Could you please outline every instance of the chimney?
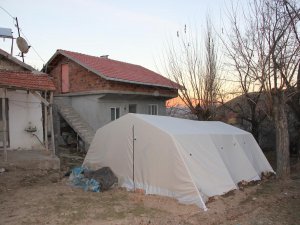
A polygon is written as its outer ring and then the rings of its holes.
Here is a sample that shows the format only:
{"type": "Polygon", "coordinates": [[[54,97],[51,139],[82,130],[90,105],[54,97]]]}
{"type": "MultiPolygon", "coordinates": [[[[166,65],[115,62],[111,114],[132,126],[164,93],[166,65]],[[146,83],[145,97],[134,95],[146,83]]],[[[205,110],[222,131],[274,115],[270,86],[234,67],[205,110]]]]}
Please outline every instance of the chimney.
{"type": "Polygon", "coordinates": [[[101,55],[100,58],[103,58],[108,59],[108,56],[110,55],[101,55]]]}

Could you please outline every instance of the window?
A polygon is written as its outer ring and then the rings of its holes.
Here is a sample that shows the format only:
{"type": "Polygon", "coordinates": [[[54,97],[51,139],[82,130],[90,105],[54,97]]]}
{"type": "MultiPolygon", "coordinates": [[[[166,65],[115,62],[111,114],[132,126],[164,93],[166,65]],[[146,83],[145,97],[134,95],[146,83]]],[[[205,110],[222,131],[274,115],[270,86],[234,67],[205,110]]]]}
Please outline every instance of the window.
{"type": "Polygon", "coordinates": [[[149,106],[148,104],[148,114],[153,115],[158,115],[158,105],[154,104],[150,104],[149,106]]]}
{"type": "Polygon", "coordinates": [[[135,104],[129,104],[129,113],[136,113],[137,111],[137,105],[135,104]]]}
{"type": "Polygon", "coordinates": [[[118,107],[114,107],[112,108],[111,109],[111,121],[118,119],[120,116],[120,108],[118,107]]]}

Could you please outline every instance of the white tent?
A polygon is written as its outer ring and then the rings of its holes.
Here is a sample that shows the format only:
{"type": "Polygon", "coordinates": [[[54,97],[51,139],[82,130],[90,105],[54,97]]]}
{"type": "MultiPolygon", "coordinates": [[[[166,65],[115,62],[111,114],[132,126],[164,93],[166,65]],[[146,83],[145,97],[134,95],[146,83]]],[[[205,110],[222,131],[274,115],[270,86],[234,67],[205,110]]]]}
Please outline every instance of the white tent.
{"type": "Polygon", "coordinates": [[[138,114],[128,114],[102,127],[97,131],[85,158],[83,165],[91,169],[98,169],[105,166],[110,167],[119,179],[119,185],[128,189],[138,188],[144,189],[146,194],[154,194],[173,197],[186,204],[195,204],[206,210],[205,202],[210,196],[221,195],[237,187],[237,183],[243,180],[248,181],[260,179],[260,174],[267,171],[274,172],[260,148],[251,134],[245,131],[221,122],[213,122],[195,121],[162,116],[154,116],[138,114]]]}

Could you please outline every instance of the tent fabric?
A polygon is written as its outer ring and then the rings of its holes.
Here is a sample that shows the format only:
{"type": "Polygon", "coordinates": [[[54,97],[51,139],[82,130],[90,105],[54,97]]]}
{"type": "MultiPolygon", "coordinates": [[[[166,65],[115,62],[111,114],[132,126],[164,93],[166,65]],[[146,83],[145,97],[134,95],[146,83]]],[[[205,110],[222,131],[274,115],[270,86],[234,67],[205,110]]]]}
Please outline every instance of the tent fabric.
{"type": "Polygon", "coordinates": [[[238,128],[219,122],[196,121],[163,116],[155,116],[139,114],[127,114],[99,129],[96,133],[85,158],[83,165],[94,170],[105,166],[110,167],[119,179],[119,185],[130,190],[137,188],[145,190],[145,194],[154,194],[172,197],[178,199],[181,203],[197,205],[205,210],[207,209],[205,203],[211,196],[220,195],[237,188],[237,184],[242,180],[246,181],[259,180],[261,172],[274,172],[257,143],[251,134],[238,128]],[[134,158],[133,155],[133,143],[134,145],[134,158]]]}

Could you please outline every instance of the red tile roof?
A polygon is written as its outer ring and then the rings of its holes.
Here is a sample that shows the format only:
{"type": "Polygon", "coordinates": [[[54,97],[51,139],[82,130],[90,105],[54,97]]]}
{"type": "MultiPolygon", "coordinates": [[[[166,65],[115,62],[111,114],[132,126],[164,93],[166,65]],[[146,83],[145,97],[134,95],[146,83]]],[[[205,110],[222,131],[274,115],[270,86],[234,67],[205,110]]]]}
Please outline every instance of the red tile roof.
{"type": "Polygon", "coordinates": [[[4,87],[17,88],[29,90],[45,90],[54,91],[55,87],[53,82],[50,77],[46,74],[29,72],[23,71],[10,71],[0,70],[0,87],[4,87]]]}
{"type": "Polygon", "coordinates": [[[133,83],[154,86],[165,87],[174,89],[178,89],[179,85],[164,77],[159,74],[152,71],[141,66],[123,62],[101,57],[92,56],[75,52],[68,51],[64,50],[57,50],[57,52],[52,58],[49,62],[58,54],[61,54],[100,76],[108,80],[112,80],[122,82],[133,83]]]}

